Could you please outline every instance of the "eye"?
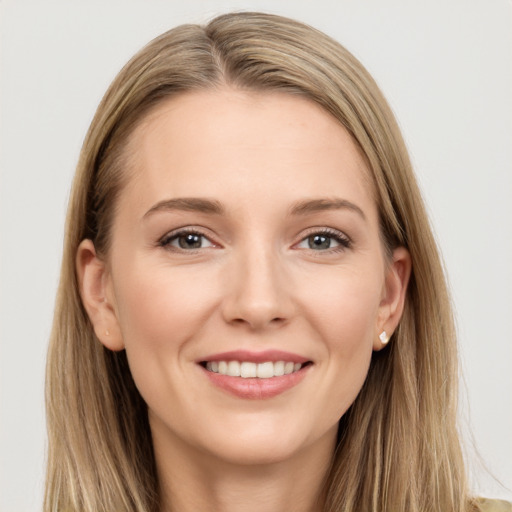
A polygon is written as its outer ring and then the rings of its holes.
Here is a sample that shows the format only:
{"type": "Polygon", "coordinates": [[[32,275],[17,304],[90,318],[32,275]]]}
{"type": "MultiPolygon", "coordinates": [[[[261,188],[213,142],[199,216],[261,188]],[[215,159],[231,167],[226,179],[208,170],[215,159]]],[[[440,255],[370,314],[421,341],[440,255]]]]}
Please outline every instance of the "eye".
{"type": "Polygon", "coordinates": [[[160,240],[159,244],[160,246],[174,250],[195,250],[215,246],[206,236],[199,232],[194,230],[180,230],[180,231],[167,234],[160,240]]]}
{"type": "Polygon", "coordinates": [[[345,235],[339,231],[328,229],[313,232],[303,239],[296,247],[302,249],[309,249],[315,251],[324,251],[331,250],[334,252],[346,249],[351,247],[351,240],[345,235]]]}

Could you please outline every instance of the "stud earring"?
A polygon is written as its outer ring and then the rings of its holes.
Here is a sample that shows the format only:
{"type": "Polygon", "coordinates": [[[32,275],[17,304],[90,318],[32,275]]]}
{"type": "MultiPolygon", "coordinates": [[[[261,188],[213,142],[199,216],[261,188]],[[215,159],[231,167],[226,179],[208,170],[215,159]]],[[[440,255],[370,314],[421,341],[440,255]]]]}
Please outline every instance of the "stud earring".
{"type": "Polygon", "coordinates": [[[105,335],[107,336],[111,335],[110,334],[109,330],[105,330],[105,335]]]}
{"type": "Polygon", "coordinates": [[[380,335],[379,334],[379,338],[382,344],[385,345],[388,343],[390,338],[389,337],[386,332],[387,331],[382,331],[380,335]]]}

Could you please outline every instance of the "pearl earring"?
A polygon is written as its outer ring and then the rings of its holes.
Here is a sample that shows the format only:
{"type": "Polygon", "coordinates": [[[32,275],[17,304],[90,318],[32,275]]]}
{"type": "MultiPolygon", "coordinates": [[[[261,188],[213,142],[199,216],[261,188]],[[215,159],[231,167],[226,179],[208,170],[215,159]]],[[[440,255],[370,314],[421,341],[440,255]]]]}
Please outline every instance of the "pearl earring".
{"type": "Polygon", "coordinates": [[[110,334],[109,330],[106,330],[105,333],[106,336],[109,336],[110,334]]]}
{"type": "Polygon", "coordinates": [[[388,336],[386,332],[387,331],[382,331],[382,332],[379,336],[379,338],[382,344],[385,345],[388,343],[390,338],[388,336]]]}

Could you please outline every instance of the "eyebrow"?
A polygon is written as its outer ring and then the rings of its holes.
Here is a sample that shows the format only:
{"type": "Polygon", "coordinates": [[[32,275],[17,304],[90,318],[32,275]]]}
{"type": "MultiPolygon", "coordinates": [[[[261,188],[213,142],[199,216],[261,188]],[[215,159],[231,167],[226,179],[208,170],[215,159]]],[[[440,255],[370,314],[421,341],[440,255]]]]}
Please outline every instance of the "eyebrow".
{"type": "Polygon", "coordinates": [[[314,199],[298,201],[290,209],[290,215],[305,215],[330,210],[340,210],[347,209],[356,213],[366,220],[366,216],[361,208],[355,204],[347,200],[339,198],[331,198],[327,199],[322,198],[318,199],[314,199]]]}
{"type": "Polygon", "coordinates": [[[215,200],[200,198],[176,198],[174,199],[167,199],[159,202],[152,207],[144,214],[144,218],[146,218],[154,213],[161,211],[170,211],[175,210],[199,212],[203,213],[221,215],[225,212],[224,208],[221,203],[215,200]]]}
{"type": "MultiPolygon", "coordinates": [[[[174,211],[172,210],[200,212],[208,214],[221,215],[225,214],[225,209],[219,201],[205,198],[176,198],[163,200],[157,203],[144,214],[144,219],[155,213],[161,211],[174,211]]],[[[301,200],[293,204],[289,210],[289,215],[294,216],[300,216],[330,210],[339,210],[348,209],[358,214],[366,221],[366,216],[361,208],[355,204],[347,200],[339,198],[320,198],[316,199],[301,200]]]]}

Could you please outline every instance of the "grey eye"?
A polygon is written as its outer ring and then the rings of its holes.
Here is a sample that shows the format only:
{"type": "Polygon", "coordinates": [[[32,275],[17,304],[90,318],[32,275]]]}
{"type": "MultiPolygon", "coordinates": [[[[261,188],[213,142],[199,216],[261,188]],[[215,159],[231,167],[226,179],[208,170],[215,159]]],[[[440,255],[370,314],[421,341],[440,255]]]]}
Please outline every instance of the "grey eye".
{"type": "Polygon", "coordinates": [[[341,246],[347,247],[347,242],[339,236],[337,235],[325,233],[315,233],[308,236],[301,241],[296,247],[303,249],[308,249],[316,251],[321,251],[330,249],[341,246]]]}
{"type": "Polygon", "coordinates": [[[202,242],[203,236],[198,234],[188,233],[190,234],[181,235],[176,238],[180,248],[185,249],[194,249],[202,247],[202,242]]]}
{"type": "Polygon", "coordinates": [[[310,231],[295,247],[299,249],[304,249],[317,252],[325,252],[329,254],[351,248],[352,244],[351,240],[343,232],[329,228],[321,228],[317,231],[310,231]]]}
{"type": "Polygon", "coordinates": [[[315,250],[329,249],[333,241],[331,236],[324,235],[320,234],[316,234],[311,236],[307,237],[308,247],[315,250]]]}
{"type": "Polygon", "coordinates": [[[199,249],[207,247],[212,247],[214,244],[205,236],[200,233],[193,232],[181,231],[165,238],[162,240],[161,245],[165,247],[166,246],[170,248],[184,250],[190,250],[199,249]]]}

